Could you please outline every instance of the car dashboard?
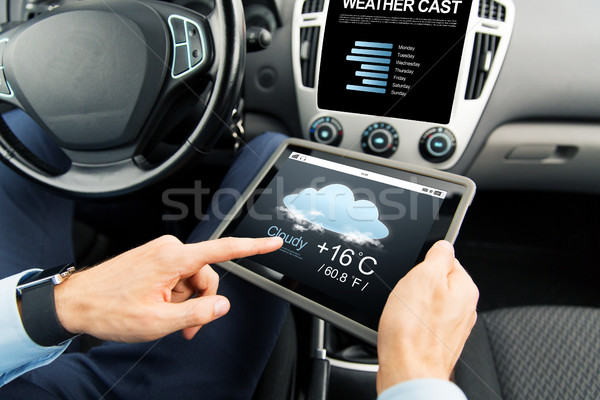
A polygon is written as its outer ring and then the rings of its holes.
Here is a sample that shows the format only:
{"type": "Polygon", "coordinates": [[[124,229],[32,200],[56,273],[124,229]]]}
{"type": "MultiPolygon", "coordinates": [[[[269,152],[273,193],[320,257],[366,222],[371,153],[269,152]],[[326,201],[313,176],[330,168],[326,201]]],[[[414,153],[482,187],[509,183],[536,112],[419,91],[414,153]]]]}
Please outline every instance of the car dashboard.
{"type": "MultiPolygon", "coordinates": [[[[600,65],[600,57],[596,52],[584,50],[594,48],[600,38],[600,31],[586,15],[598,9],[597,3],[583,1],[577,7],[556,1],[474,1],[471,22],[466,32],[450,120],[446,124],[386,117],[383,110],[380,116],[323,109],[318,106],[317,95],[328,1],[307,0],[293,2],[246,2],[246,8],[267,10],[278,23],[271,46],[262,51],[248,54],[244,95],[247,106],[247,130],[251,135],[266,130],[284,131],[290,135],[410,163],[468,175],[483,189],[529,189],[599,193],[600,183],[596,170],[599,157],[598,112],[600,101],[600,80],[595,72],[600,65]],[[393,144],[393,150],[374,148],[373,138],[393,144]],[[437,151],[431,146],[437,146],[443,151],[437,151]],[[335,130],[339,135],[328,135],[335,130]]],[[[262,19],[250,19],[249,26],[262,19]]]]}

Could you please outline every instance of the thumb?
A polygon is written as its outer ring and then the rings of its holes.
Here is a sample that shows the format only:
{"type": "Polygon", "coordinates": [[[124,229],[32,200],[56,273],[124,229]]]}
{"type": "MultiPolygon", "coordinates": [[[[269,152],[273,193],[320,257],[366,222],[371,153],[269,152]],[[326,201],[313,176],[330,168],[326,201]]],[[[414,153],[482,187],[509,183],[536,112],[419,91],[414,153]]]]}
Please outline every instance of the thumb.
{"type": "Polygon", "coordinates": [[[224,315],[229,311],[230,305],[229,301],[225,296],[212,295],[192,298],[180,303],[169,303],[169,314],[174,325],[172,330],[175,331],[193,327],[200,327],[209,323],[219,318],[224,315]]]}
{"type": "Polygon", "coordinates": [[[433,245],[426,255],[424,264],[433,269],[438,271],[444,267],[446,274],[452,270],[454,262],[454,249],[451,243],[444,240],[440,240],[433,245]]]}

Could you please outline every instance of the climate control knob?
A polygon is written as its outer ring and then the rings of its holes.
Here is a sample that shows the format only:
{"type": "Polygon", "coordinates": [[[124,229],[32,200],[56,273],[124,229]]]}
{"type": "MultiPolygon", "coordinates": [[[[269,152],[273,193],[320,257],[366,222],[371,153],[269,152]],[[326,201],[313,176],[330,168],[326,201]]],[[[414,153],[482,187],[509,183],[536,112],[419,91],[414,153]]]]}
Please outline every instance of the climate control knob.
{"type": "Polygon", "coordinates": [[[336,146],[340,144],[343,134],[343,129],[340,123],[336,119],[329,117],[321,117],[313,122],[310,128],[311,139],[319,143],[336,146]]]}
{"type": "Polygon", "coordinates": [[[385,157],[388,157],[397,150],[399,142],[399,136],[396,130],[391,125],[383,123],[376,123],[367,127],[362,134],[362,148],[364,152],[385,157]]]}
{"type": "Polygon", "coordinates": [[[425,132],[420,141],[419,149],[423,158],[433,163],[440,163],[446,161],[454,154],[456,146],[456,139],[450,130],[440,127],[433,128],[425,132]]]}

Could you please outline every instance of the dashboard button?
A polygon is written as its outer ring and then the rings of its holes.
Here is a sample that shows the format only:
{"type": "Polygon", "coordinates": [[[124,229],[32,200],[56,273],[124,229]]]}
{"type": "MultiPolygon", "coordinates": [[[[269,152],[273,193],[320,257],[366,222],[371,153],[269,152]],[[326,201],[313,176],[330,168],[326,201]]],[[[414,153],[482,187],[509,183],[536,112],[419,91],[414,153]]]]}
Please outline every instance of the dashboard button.
{"type": "Polygon", "coordinates": [[[440,133],[438,133],[433,135],[431,139],[427,143],[427,149],[429,153],[434,154],[438,156],[442,156],[446,154],[450,151],[451,147],[450,141],[448,137],[440,133]]]}
{"type": "Polygon", "coordinates": [[[395,129],[388,124],[382,123],[375,123],[366,128],[362,135],[362,149],[367,153],[387,157],[394,153],[397,150],[399,142],[399,136],[395,129]]]}
{"type": "Polygon", "coordinates": [[[336,133],[334,130],[334,127],[329,124],[323,124],[317,129],[316,134],[316,136],[319,141],[326,142],[330,142],[336,133]]]}
{"type": "Polygon", "coordinates": [[[440,163],[449,159],[454,154],[456,146],[456,141],[454,136],[450,130],[440,127],[429,129],[423,136],[420,141],[419,148],[422,156],[427,160],[434,163],[440,163]]]}
{"type": "Polygon", "coordinates": [[[336,146],[340,144],[343,134],[343,130],[341,124],[336,119],[329,117],[323,117],[314,121],[310,129],[311,139],[319,143],[336,146]]]}
{"type": "Polygon", "coordinates": [[[368,145],[371,150],[376,153],[386,152],[393,140],[391,134],[387,131],[382,129],[374,131],[369,137],[368,145]]]}

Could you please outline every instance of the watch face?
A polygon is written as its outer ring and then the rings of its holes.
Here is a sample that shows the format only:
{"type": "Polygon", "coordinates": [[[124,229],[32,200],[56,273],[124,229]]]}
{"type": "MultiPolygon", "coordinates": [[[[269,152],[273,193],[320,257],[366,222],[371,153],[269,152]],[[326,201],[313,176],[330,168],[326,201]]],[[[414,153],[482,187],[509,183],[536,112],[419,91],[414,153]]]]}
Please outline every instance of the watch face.
{"type": "Polygon", "coordinates": [[[55,285],[59,284],[76,271],[73,263],[67,264],[44,270],[35,272],[27,276],[20,281],[16,289],[18,295],[22,295],[23,290],[32,287],[40,285],[46,282],[51,282],[55,285]]]}

